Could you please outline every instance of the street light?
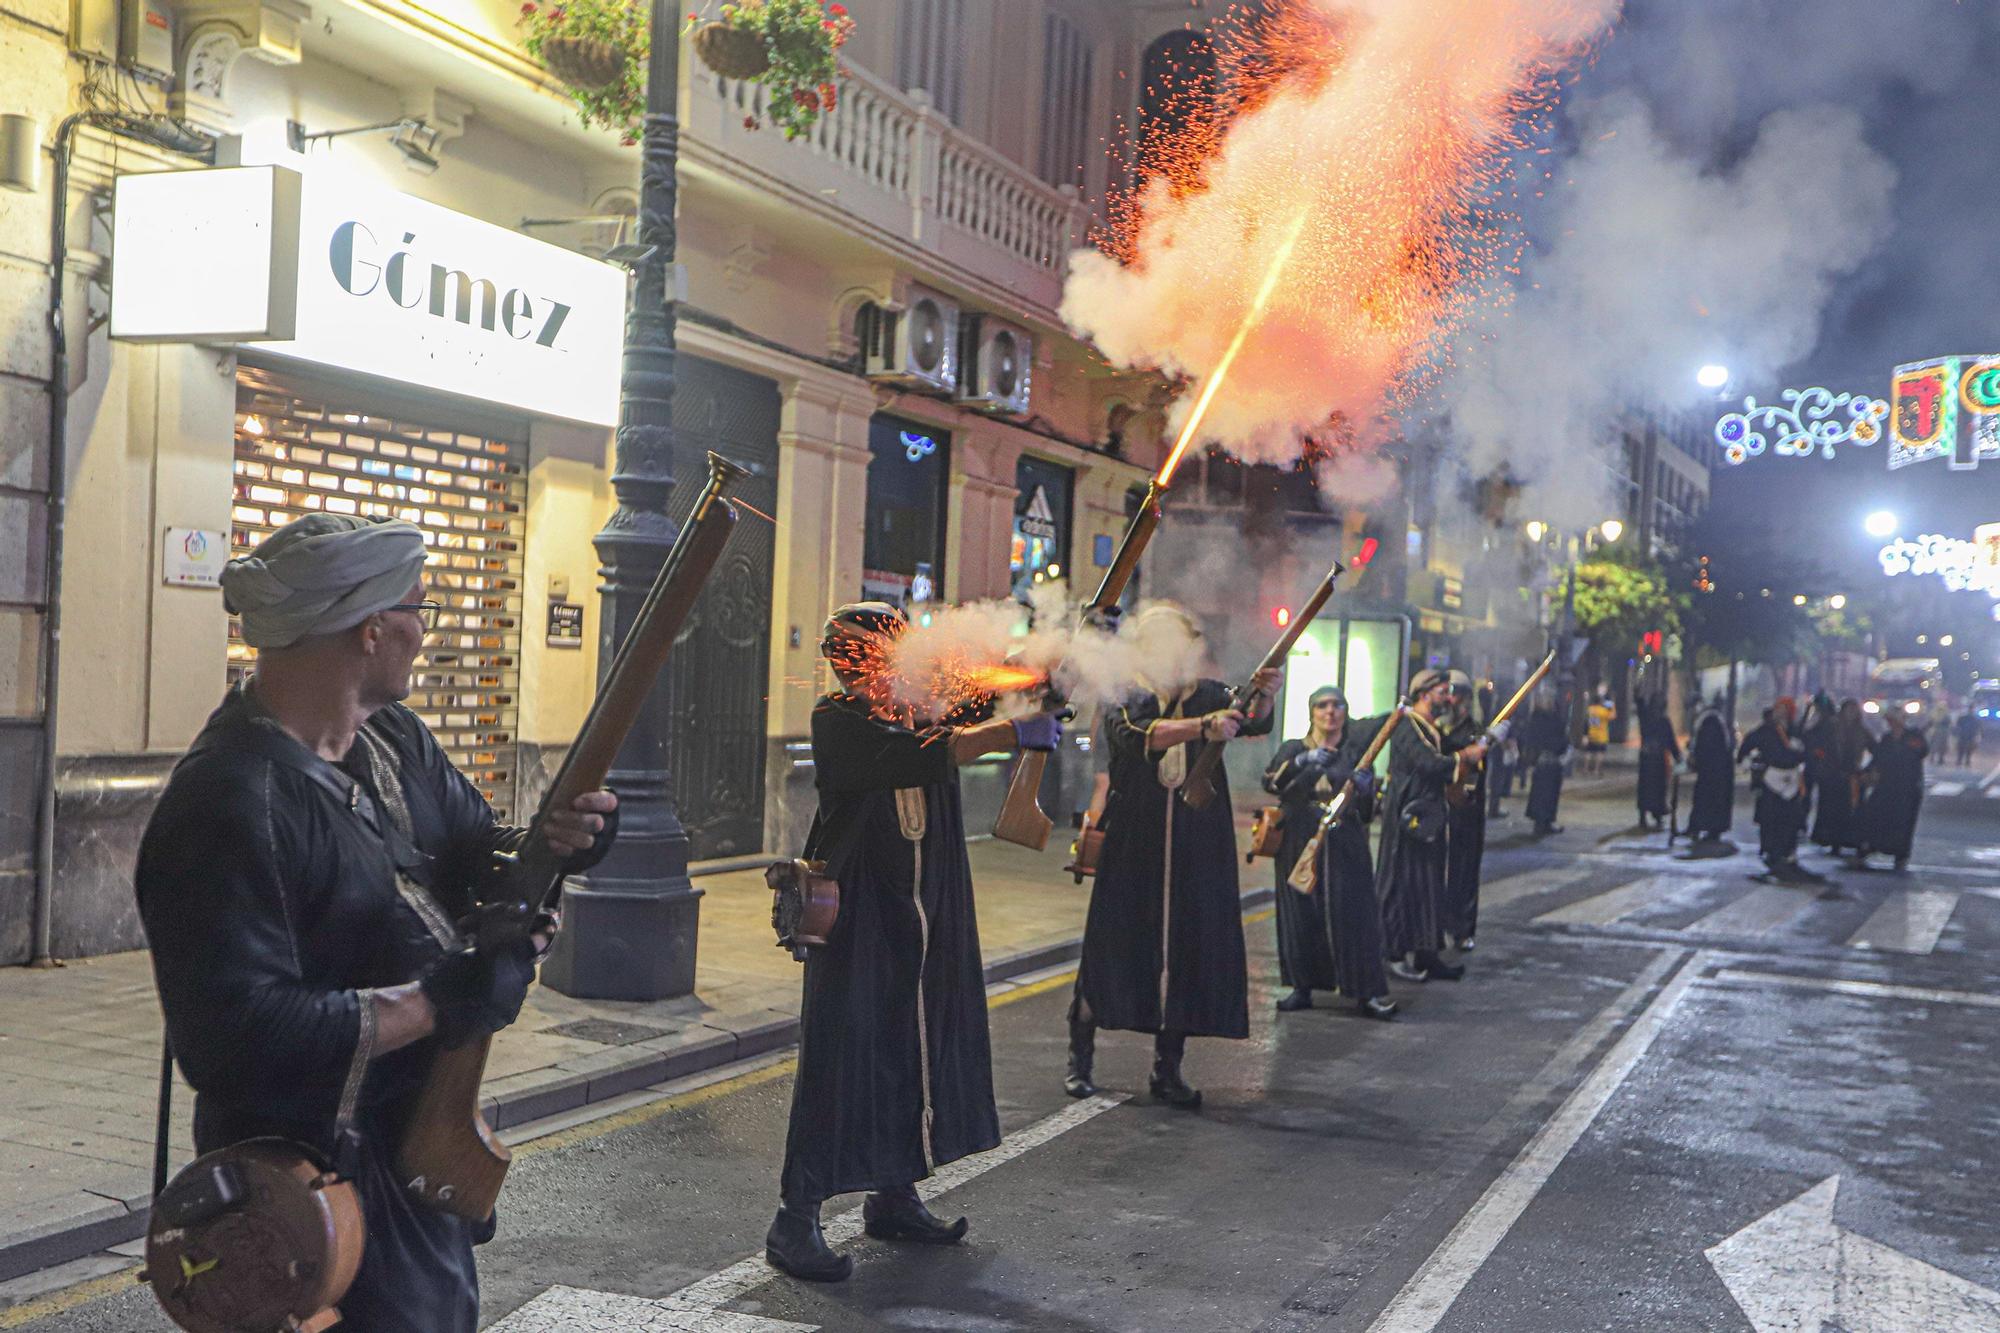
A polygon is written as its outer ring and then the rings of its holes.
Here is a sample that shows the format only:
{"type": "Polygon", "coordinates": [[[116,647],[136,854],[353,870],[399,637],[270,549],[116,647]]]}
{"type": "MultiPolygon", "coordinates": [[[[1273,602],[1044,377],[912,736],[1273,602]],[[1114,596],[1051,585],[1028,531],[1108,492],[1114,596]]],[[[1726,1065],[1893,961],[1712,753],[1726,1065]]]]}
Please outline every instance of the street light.
{"type": "Polygon", "coordinates": [[[1899,520],[1893,512],[1885,510],[1878,510],[1869,514],[1864,521],[1864,528],[1871,537],[1886,538],[1895,534],[1899,525],[1899,520]]]}
{"type": "Polygon", "coordinates": [[[1697,373],[1697,383],[1704,388],[1718,391],[1728,383],[1730,372],[1726,366],[1710,363],[1702,366],[1697,373]]]}
{"type": "Polygon", "coordinates": [[[1943,647],[1950,647],[1954,642],[1954,637],[1950,634],[1944,634],[1939,639],[1939,645],[1943,647]]]}
{"type": "Polygon", "coordinates": [[[1808,599],[1802,594],[1795,594],[1792,601],[1795,606],[1802,606],[1806,605],[1808,599]]]}
{"type": "Polygon", "coordinates": [[[1828,605],[1830,609],[1837,611],[1845,607],[1847,600],[1843,594],[1834,594],[1828,598],[1828,605]]]}
{"type": "Polygon", "coordinates": [[[1616,519],[1609,519],[1600,524],[1599,531],[1607,543],[1616,543],[1621,536],[1624,529],[1622,522],[1616,519]]]}
{"type": "Polygon", "coordinates": [[[1548,525],[1539,520],[1530,520],[1524,528],[1530,541],[1539,545],[1544,539],[1548,532],[1548,525]]]}

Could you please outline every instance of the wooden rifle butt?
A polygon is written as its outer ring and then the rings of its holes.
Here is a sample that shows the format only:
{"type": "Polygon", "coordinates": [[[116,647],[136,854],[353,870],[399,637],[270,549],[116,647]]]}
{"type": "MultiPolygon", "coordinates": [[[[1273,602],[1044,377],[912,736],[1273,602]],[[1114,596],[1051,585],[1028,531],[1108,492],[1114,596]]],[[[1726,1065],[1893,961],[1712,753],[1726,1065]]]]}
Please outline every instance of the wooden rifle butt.
{"type": "Polygon", "coordinates": [[[397,1156],[397,1175],[404,1188],[426,1205],[478,1224],[492,1214],[512,1159],[511,1150],[497,1138],[480,1110],[481,1087],[493,1036],[484,1034],[460,1046],[437,1050],[414,1107],[397,1156]]]}
{"type": "Polygon", "coordinates": [[[1006,796],[992,830],[995,838],[1038,851],[1045,848],[1055,825],[1039,806],[1039,790],[1050,752],[1041,750],[1025,750],[1020,753],[1006,796]]]}
{"type": "Polygon", "coordinates": [[[1291,873],[1287,879],[1287,885],[1295,891],[1309,896],[1316,889],[1318,877],[1317,864],[1326,829],[1323,825],[1317,829],[1302,849],[1291,873]]]}

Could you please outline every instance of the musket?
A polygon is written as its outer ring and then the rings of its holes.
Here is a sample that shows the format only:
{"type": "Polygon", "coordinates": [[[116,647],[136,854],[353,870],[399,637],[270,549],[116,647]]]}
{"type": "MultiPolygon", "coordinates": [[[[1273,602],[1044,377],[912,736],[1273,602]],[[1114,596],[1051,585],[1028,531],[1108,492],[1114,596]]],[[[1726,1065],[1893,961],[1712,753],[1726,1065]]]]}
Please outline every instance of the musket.
{"type": "MultiPolygon", "coordinates": [[[[495,888],[460,928],[475,951],[504,947],[551,925],[564,883],[563,861],[540,834],[549,813],[571,809],[577,796],[601,788],[626,736],[637,719],[733,529],[737,515],[724,490],[749,473],[713,452],[708,455],[709,477],[604,678],[576,740],[569,749],[517,851],[500,857],[495,888]]],[[[480,1090],[493,1037],[486,1034],[455,1048],[436,1051],[397,1154],[398,1178],[411,1193],[433,1207],[479,1223],[492,1213],[512,1156],[492,1132],[480,1111],[480,1090]]]]}
{"type": "MultiPolygon", "coordinates": [[[[1493,729],[1510,719],[1534,689],[1547,675],[1556,660],[1557,652],[1553,649],[1543,661],[1492,719],[1487,723],[1482,742],[1490,746],[1493,741],[1493,729]]],[[[1483,759],[1454,777],[1447,787],[1446,798],[1452,804],[1462,806],[1470,799],[1472,784],[1484,763],[1483,759]]]]}
{"type": "MultiPolygon", "coordinates": [[[[1250,680],[1232,691],[1229,708],[1248,715],[1264,693],[1256,684],[1257,676],[1268,669],[1283,668],[1293,647],[1329,599],[1335,584],[1346,567],[1337,559],[1327,574],[1253,673],[1250,680]]],[[[1216,794],[1215,774],[1220,764],[1226,741],[1213,741],[1203,746],[1189,770],[1181,788],[1183,801],[1193,808],[1204,808],[1216,794]]]]}
{"type": "Polygon", "coordinates": [[[1322,809],[1322,815],[1313,833],[1303,848],[1287,882],[1296,891],[1310,895],[1316,887],[1318,855],[1325,838],[1342,817],[1352,800],[1356,784],[1355,775],[1371,768],[1408,710],[1407,703],[1399,703],[1391,712],[1368,746],[1353,772],[1334,796],[1322,809]]]}
{"type": "MultiPolygon", "coordinates": [[[[1054,823],[1039,806],[1039,791],[1050,751],[1030,751],[1020,753],[1004,802],[992,830],[993,837],[1038,851],[1045,847],[1054,823]]],[[[1161,517],[1160,502],[1168,488],[1158,478],[1154,478],[1092,600],[1083,608],[1082,620],[1086,623],[1117,605],[1161,517]]],[[[1066,706],[1060,696],[1051,691],[1044,695],[1043,707],[1053,712],[1066,706]]],[[[1054,679],[1060,667],[1049,675],[1054,679]]]]}

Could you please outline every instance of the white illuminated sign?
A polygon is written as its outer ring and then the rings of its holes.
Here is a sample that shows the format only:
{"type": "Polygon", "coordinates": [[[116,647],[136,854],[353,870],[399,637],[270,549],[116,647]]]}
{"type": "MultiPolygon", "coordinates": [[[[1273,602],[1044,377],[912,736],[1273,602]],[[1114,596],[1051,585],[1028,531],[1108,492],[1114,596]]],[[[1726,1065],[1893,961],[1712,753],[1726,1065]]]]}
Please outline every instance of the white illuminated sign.
{"type": "Polygon", "coordinates": [[[1877,556],[1885,576],[1935,575],[1954,591],[1978,590],[2000,599],[2000,524],[1988,524],[1976,529],[1973,542],[1930,533],[1914,539],[1899,539],[1881,548],[1877,556]]]}
{"type": "Polygon", "coordinates": [[[110,331],[112,338],[135,341],[239,341],[261,338],[290,338],[294,332],[301,180],[297,172],[267,166],[132,174],[116,179],[113,202],[114,239],[110,331]]]}
{"type": "MultiPolygon", "coordinates": [[[[293,173],[284,167],[176,172],[186,183],[172,202],[183,216],[207,218],[207,229],[226,232],[238,204],[214,180],[243,171],[291,176],[296,183],[296,322],[291,338],[253,337],[247,344],[272,353],[547,415],[608,426],[617,421],[626,275],[615,267],[401,193],[342,176],[293,173]]],[[[159,312],[144,337],[190,341],[235,341],[229,321],[206,308],[214,273],[232,268],[229,262],[188,266],[173,247],[140,242],[142,262],[121,263],[116,280],[127,299],[159,312]]],[[[119,220],[118,250],[124,253],[128,232],[169,234],[186,227],[154,214],[129,209],[119,220]]]]}

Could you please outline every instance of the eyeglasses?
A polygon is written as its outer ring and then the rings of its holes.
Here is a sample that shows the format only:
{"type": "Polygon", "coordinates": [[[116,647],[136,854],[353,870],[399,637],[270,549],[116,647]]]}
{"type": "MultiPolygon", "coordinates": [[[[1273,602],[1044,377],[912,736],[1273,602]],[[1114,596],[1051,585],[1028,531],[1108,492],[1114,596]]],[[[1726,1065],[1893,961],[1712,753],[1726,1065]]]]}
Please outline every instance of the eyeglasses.
{"type": "Polygon", "coordinates": [[[442,607],[441,603],[426,600],[421,602],[397,604],[384,608],[385,611],[402,611],[418,615],[427,633],[435,630],[442,607]]]}

